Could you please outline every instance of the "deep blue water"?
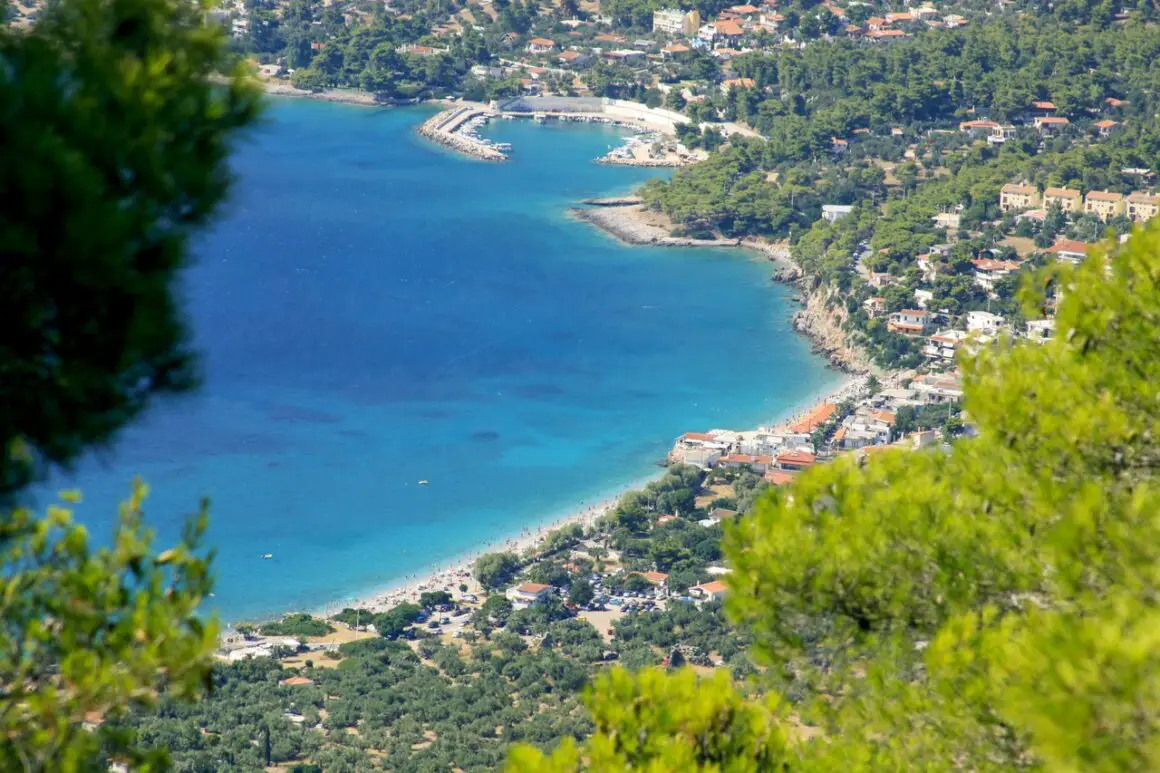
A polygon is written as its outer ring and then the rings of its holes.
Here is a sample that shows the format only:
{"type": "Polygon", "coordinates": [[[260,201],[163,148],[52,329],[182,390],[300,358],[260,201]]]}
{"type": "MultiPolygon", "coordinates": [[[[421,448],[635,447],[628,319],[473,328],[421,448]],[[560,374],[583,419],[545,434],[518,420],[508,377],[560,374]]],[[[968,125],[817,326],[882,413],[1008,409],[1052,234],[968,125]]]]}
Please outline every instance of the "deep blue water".
{"type": "Polygon", "coordinates": [[[198,395],[159,404],[141,424],[124,433],[112,455],[78,475],[87,498],[79,516],[101,535],[134,473],[152,485],[148,520],[170,538],[201,495],[211,496],[218,586],[214,603],[227,621],[340,600],[461,554],[652,473],[676,435],[686,430],[750,426],[780,414],[837,379],[791,330],[785,291],[769,282],[770,265],[739,251],[626,248],[564,214],[578,198],[624,191],[657,172],[603,167],[591,162],[620,136],[612,128],[501,122],[490,133],[516,146],[511,163],[496,165],[461,159],[426,144],[412,131],[429,110],[380,110],[302,101],[280,101],[234,159],[239,182],[226,216],[197,247],[199,261],[186,275],[189,315],[204,357],[205,386],[198,395]]]}

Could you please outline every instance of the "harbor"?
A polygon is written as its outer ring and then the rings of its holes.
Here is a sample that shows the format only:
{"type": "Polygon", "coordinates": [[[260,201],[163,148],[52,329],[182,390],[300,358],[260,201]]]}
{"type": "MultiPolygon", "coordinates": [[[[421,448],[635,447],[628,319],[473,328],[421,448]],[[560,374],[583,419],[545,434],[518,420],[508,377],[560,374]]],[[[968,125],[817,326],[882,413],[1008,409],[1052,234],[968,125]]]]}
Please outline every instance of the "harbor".
{"type": "Polygon", "coordinates": [[[487,123],[494,113],[485,107],[477,105],[468,105],[454,108],[441,112],[424,122],[418,130],[421,135],[439,144],[472,157],[489,161],[506,161],[511,147],[506,143],[495,143],[480,136],[477,131],[487,123]]]}

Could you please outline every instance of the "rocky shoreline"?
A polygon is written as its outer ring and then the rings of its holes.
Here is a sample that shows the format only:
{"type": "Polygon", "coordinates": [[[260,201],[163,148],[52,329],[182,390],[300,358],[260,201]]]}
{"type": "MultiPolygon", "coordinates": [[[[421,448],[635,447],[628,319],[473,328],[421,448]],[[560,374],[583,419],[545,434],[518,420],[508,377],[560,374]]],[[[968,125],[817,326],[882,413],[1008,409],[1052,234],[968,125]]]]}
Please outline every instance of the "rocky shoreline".
{"type": "Polygon", "coordinates": [[[852,374],[878,373],[867,351],[852,343],[844,326],[847,316],[841,306],[830,306],[832,294],[827,287],[814,287],[794,260],[788,242],[772,242],[753,237],[742,239],[696,239],[673,236],[674,225],[664,214],[647,208],[637,196],[585,199],[586,207],[570,209],[570,214],[580,220],[592,224],[621,241],[633,245],[696,247],[741,247],[761,253],[775,265],[773,281],[793,285],[797,290],[802,309],[793,316],[793,328],[813,341],[813,350],[827,358],[833,367],[852,374]]]}
{"type": "Polygon", "coordinates": [[[655,213],[639,204],[623,204],[605,203],[596,207],[576,208],[569,210],[570,214],[579,220],[593,224],[610,235],[627,244],[684,247],[736,247],[740,245],[740,239],[698,239],[673,236],[663,222],[666,218],[659,213],[655,213]]]}
{"type": "Polygon", "coordinates": [[[378,100],[373,93],[343,89],[326,89],[319,91],[314,91],[299,89],[287,84],[264,81],[262,85],[265,92],[271,95],[304,98],[337,103],[385,107],[396,103],[378,100]]]}

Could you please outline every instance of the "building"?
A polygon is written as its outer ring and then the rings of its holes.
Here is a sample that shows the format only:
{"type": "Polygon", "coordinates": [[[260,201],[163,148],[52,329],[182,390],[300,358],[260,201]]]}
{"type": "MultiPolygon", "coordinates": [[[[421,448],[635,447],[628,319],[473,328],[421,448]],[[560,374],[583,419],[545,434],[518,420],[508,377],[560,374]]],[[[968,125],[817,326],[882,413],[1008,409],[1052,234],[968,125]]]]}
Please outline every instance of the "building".
{"type": "Polygon", "coordinates": [[[1125,213],[1128,217],[1137,222],[1146,221],[1160,214],[1160,196],[1139,192],[1134,192],[1125,198],[1125,213]]]}
{"type": "Polygon", "coordinates": [[[568,50],[561,53],[558,58],[561,64],[577,67],[582,67],[591,61],[591,55],[572,50],[568,50]]]}
{"type": "Polygon", "coordinates": [[[719,20],[711,25],[715,31],[715,36],[719,36],[729,40],[736,40],[744,35],[744,30],[736,21],[728,20],[719,20]]]}
{"type": "Polygon", "coordinates": [[[698,10],[685,11],[678,9],[662,9],[654,12],[652,28],[654,32],[660,32],[672,36],[679,36],[690,37],[695,36],[701,24],[701,18],[698,10]]]}
{"type": "Polygon", "coordinates": [[[832,223],[845,216],[850,214],[853,210],[853,205],[840,205],[828,204],[822,206],[822,216],[827,222],[832,223]]]}
{"type": "Polygon", "coordinates": [[[1038,117],[1034,119],[1034,125],[1041,135],[1050,135],[1057,134],[1063,131],[1070,123],[1067,118],[1052,116],[1038,117]]]}
{"type": "Polygon", "coordinates": [[[1010,124],[1005,124],[999,126],[992,130],[991,134],[987,138],[988,143],[992,145],[1000,145],[1017,136],[1017,127],[1010,124]]]}
{"type": "Polygon", "coordinates": [[[552,591],[552,586],[539,583],[528,582],[516,586],[507,590],[505,594],[517,608],[525,608],[548,597],[552,591]]]}
{"type": "Polygon", "coordinates": [[[676,461],[706,468],[713,467],[728,450],[729,444],[715,435],[704,433],[689,432],[684,434],[678,439],[670,456],[676,461]]]}
{"type": "Polygon", "coordinates": [[[723,599],[727,591],[726,585],[720,581],[714,581],[691,587],[688,591],[690,597],[703,601],[719,601],[723,599]]]}
{"type": "Polygon", "coordinates": [[[954,403],[961,401],[963,394],[961,382],[956,375],[934,374],[927,374],[916,379],[911,385],[917,400],[924,405],[954,403]]]}
{"type": "Polygon", "coordinates": [[[954,212],[942,212],[933,217],[934,222],[937,227],[956,232],[961,229],[962,221],[962,214],[954,212]]]}
{"type": "Polygon", "coordinates": [[[977,332],[986,335],[995,335],[1003,328],[1005,321],[1003,317],[986,311],[969,311],[967,314],[967,326],[968,332],[977,332]]]}
{"type": "Polygon", "coordinates": [[[784,15],[776,12],[764,13],[760,15],[758,24],[760,28],[770,33],[777,33],[781,25],[785,20],[784,15]]]}
{"type": "Polygon", "coordinates": [[[1093,125],[1097,130],[1099,135],[1103,137],[1110,136],[1120,124],[1115,121],[1106,119],[1095,122],[1093,125]]]}
{"type": "Polygon", "coordinates": [[[1040,195],[1037,189],[1033,186],[1021,184],[1007,183],[1000,190],[1000,209],[1004,212],[1013,211],[1017,212],[1037,208],[1040,203],[1040,195]]]}
{"type": "Polygon", "coordinates": [[[763,477],[767,482],[774,486],[778,486],[787,485],[793,482],[796,478],[796,473],[788,471],[776,470],[770,470],[765,473],[763,477]]]}
{"type": "Polygon", "coordinates": [[[1075,264],[1082,262],[1086,257],[1092,246],[1091,244],[1074,240],[1059,240],[1052,247],[1048,249],[1048,252],[1055,255],[1058,260],[1075,264]]]}
{"type": "Polygon", "coordinates": [[[994,296],[995,286],[999,280],[1008,276],[1012,273],[1019,270],[1021,263],[1012,261],[1005,261],[987,258],[971,261],[975,268],[975,283],[994,296]]]}
{"type": "Polygon", "coordinates": [[[715,508],[708,514],[708,520],[718,524],[724,521],[731,521],[738,516],[738,511],[724,508],[715,508]]]}
{"type": "Polygon", "coordinates": [[[1042,320],[1031,320],[1026,323],[1026,337],[1030,340],[1040,343],[1050,340],[1054,334],[1055,326],[1055,319],[1044,319],[1042,320]]]}
{"type": "Polygon", "coordinates": [[[1125,206],[1124,198],[1122,194],[1105,191],[1090,191],[1084,199],[1084,214],[1091,214],[1105,221],[1124,214],[1125,206]]]}
{"type": "Polygon", "coordinates": [[[813,465],[816,461],[816,456],[812,453],[801,450],[791,450],[779,454],[776,458],[778,468],[784,471],[797,472],[805,469],[813,465]]]}
{"type": "Polygon", "coordinates": [[[900,311],[890,315],[888,322],[888,331],[911,335],[922,334],[928,327],[931,315],[928,311],[911,309],[900,311]]]}
{"type": "Polygon", "coordinates": [[[534,54],[543,54],[552,51],[555,47],[555,42],[550,39],[535,37],[530,40],[527,47],[528,52],[534,54]]]}
{"type": "Polygon", "coordinates": [[[930,359],[941,360],[953,360],[960,345],[969,337],[965,331],[951,329],[939,332],[929,338],[928,343],[923,350],[923,354],[930,359]]]}
{"type": "Polygon", "coordinates": [[[1048,187],[1044,192],[1042,202],[1045,209],[1049,209],[1054,206],[1058,206],[1063,213],[1078,213],[1082,208],[1082,197],[1079,191],[1073,189],[1048,187]]]}
{"type": "Polygon", "coordinates": [[[679,43],[674,43],[661,48],[662,57],[669,59],[678,59],[686,55],[691,51],[690,47],[679,43]]]}
{"type": "Polygon", "coordinates": [[[755,80],[748,78],[736,78],[734,79],[728,79],[723,81],[720,86],[721,91],[727,93],[733,89],[753,88],[756,84],[755,80]]]}
{"type": "Polygon", "coordinates": [[[994,121],[987,119],[976,119],[959,123],[959,130],[967,133],[973,137],[982,137],[990,135],[996,130],[1000,128],[1000,124],[994,121]]]}
{"type": "Polygon", "coordinates": [[[645,572],[632,572],[631,574],[642,577],[652,585],[657,586],[662,588],[666,586],[668,574],[656,571],[649,571],[645,572]]]}

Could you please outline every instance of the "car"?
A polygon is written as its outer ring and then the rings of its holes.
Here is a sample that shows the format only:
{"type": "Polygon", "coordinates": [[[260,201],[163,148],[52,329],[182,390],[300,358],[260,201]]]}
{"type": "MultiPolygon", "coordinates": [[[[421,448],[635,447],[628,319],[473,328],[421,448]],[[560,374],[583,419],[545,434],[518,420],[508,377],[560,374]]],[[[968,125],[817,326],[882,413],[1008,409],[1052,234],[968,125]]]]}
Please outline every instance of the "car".
{"type": "Polygon", "coordinates": [[[431,629],[435,629],[439,627],[438,621],[434,620],[430,620],[427,624],[427,628],[431,629]]]}
{"type": "Polygon", "coordinates": [[[446,616],[445,616],[440,620],[441,624],[449,624],[451,621],[450,617],[446,616]]]}

